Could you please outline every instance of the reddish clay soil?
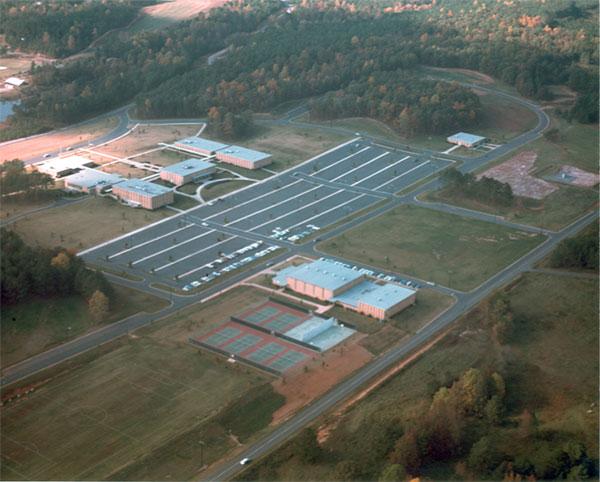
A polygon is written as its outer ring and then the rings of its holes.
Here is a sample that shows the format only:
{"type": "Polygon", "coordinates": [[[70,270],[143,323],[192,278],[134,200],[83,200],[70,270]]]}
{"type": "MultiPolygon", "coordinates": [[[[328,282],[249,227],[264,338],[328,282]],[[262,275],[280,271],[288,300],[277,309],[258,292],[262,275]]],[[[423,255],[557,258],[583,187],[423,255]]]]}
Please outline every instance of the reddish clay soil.
{"type": "Polygon", "coordinates": [[[511,158],[503,163],[489,169],[478,176],[478,178],[486,177],[495,179],[501,182],[510,184],[514,194],[518,196],[527,197],[541,200],[559,188],[548,182],[530,175],[537,158],[537,153],[533,151],[524,151],[511,158]]]}
{"type": "Polygon", "coordinates": [[[600,182],[600,176],[597,174],[591,173],[572,166],[563,165],[559,171],[559,175],[563,174],[563,173],[574,178],[569,184],[585,187],[592,187],[600,182]]]}
{"type": "Polygon", "coordinates": [[[165,2],[155,5],[143,8],[144,13],[156,17],[165,17],[180,20],[192,17],[201,12],[210,10],[210,9],[224,5],[229,0],[174,0],[169,2],[165,2]]]}
{"type": "Polygon", "coordinates": [[[347,346],[340,350],[339,346],[332,349],[322,357],[315,355],[316,360],[307,363],[308,371],[304,372],[304,368],[294,369],[294,373],[288,373],[282,378],[275,380],[272,384],[275,390],[286,397],[286,403],[273,414],[272,424],[279,423],[310,402],[321,395],[350,374],[370,361],[373,357],[369,352],[356,343],[366,335],[354,335],[351,341],[347,342],[347,346]]]}

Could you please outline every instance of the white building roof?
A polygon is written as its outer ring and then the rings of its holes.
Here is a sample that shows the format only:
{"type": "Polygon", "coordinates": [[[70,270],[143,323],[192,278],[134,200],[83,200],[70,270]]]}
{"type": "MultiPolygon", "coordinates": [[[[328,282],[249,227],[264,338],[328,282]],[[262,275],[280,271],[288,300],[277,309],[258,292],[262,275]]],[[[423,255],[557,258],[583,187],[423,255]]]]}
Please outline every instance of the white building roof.
{"type": "Polygon", "coordinates": [[[463,132],[459,132],[447,138],[447,141],[451,143],[456,143],[460,142],[470,144],[475,144],[486,140],[486,138],[481,136],[476,135],[463,132]]]}
{"type": "Polygon", "coordinates": [[[228,147],[228,145],[218,142],[210,140],[195,136],[175,141],[175,146],[191,150],[198,149],[211,152],[220,150],[228,147]]]}
{"type": "Polygon", "coordinates": [[[161,172],[165,172],[177,174],[185,176],[192,174],[198,173],[215,167],[215,164],[199,159],[191,158],[180,162],[163,168],[161,172]]]}
{"type": "Polygon", "coordinates": [[[93,169],[84,169],[77,173],[64,178],[67,185],[73,185],[84,188],[91,189],[98,185],[113,185],[124,180],[123,177],[113,174],[107,173],[93,169]]]}
{"type": "Polygon", "coordinates": [[[93,163],[90,159],[81,156],[73,155],[74,156],[61,157],[56,157],[36,164],[35,166],[37,170],[55,177],[62,172],[72,169],[80,169],[87,164],[93,163]]]}
{"type": "Polygon", "coordinates": [[[27,80],[16,77],[8,77],[4,82],[5,84],[12,85],[18,87],[26,83],[26,81],[27,80]]]}
{"type": "Polygon", "coordinates": [[[271,156],[270,154],[255,150],[235,145],[231,145],[218,150],[217,155],[221,153],[227,154],[240,159],[246,160],[253,163],[260,161],[271,156]]]}
{"type": "Polygon", "coordinates": [[[163,194],[167,192],[172,191],[172,189],[158,184],[138,179],[129,179],[119,183],[117,187],[126,191],[137,193],[147,197],[154,197],[163,194]]]}

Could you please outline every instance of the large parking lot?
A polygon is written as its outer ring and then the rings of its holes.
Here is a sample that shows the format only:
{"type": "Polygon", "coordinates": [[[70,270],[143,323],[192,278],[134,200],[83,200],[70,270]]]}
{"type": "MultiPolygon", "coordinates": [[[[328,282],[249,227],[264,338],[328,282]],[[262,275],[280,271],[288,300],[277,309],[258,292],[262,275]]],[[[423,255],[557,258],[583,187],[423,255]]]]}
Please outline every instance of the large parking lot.
{"type": "Polygon", "coordinates": [[[271,240],[292,242],[365,208],[431,174],[445,167],[448,162],[415,157],[361,140],[354,140],[322,154],[290,170],[209,203],[82,253],[88,261],[97,264],[110,263],[115,269],[130,271],[139,274],[151,274],[170,284],[182,286],[205,283],[226,272],[238,269],[244,265],[268,254],[268,249],[275,250],[271,240]]]}

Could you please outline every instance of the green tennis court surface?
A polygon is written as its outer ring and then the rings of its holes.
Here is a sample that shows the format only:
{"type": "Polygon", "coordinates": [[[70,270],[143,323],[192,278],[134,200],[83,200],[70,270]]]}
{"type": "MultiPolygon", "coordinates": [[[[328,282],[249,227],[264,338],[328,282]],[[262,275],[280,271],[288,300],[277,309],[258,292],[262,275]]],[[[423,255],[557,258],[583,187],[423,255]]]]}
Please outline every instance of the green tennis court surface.
{"type": "Polygon", "coordinates": [[[245,351],[249,348],[255,345],[260,342],[262,338],[259,336],[247,334],[220,348],[234,354],[239,354],[245,351]]]}
{"type": "Polygon", "coordinates": [[[277,343],[271,342],[259,348],[247,356],[249,360],[259,363],[264,364],[263,362],[271,358],[285,350],[285,347],[277,343]]]}
{"type": "Polygon", "coordinates": [[[282,333],[286,332],[288,328],[295,324],[303,318],[289,313],[283,313],[270,321],[261,325],[268,329],[282,333]]]}
{"type": "Polygon", "coordinates": [[[203,341],[206,343],[217,347],[223,344],[242,333],[243,332],[239,329],[231,327],[226,327],[209,336],[203,341]]]}
{"type": "Polygon", "coordinates": [[[280,312],[280,310],[272,306],[265,306],[250,315],[245,317],[245,320],[254,323],[258,324],[270,318],[276,314],[280,312]]]}

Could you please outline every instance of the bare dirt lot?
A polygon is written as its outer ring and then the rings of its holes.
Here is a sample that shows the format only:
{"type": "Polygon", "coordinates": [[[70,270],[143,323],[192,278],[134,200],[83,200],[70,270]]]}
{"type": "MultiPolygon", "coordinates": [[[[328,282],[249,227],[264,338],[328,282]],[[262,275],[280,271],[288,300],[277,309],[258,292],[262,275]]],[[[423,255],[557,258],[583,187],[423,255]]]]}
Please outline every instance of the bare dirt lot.
{"type": "Polygon", "coordinates": [[[160,149],[138,156],[132,157],[135,161],[144,163],[145,162],[161,166],[168,166],[186,159],[190,157],[188,155],[166,149],[160,149]]]}
{"type": "Polygon", "coordinates": [[[75,143],[89,141],[108,133],[116,127],[117,123],[117,117],[111,117],[77,127],[53,132],[32,138],[10,143],[4,145],[0,145],[0,163],[17,158],[25,161],[41,155],[49,151],[55,151],[62,148],[65,148],[75,143]]]}
{"type": "Polygon", "coordinates": [[[534,177],[530,174],[537,158],[537,153],[533,151],[524,151],[504,162],[487,170],[479,175],[478,178],[485,177],[492,178],[510,185],[515,195],[537,199],[542,199],[558,189],[557,187],[550,183],[541,179],[534,177]]]}
{"type": "Polygon", "coordinates": [[[151,174],[151,172],[146,170],[136,168],[124,163],[120,162],[115,162],[103,166],[100,170],[107,173],[116,174],[128,178],[142,178],[151,174]]]}
{"type": "Polygon", "coordinates": [[[161,126],[141,125],[135,128],[131,133],[116,141],[94,149],[98,152],[104,153],[123,158],[149,150],[156,148],[160,142],[170,143],[179,139],[197,134],[203,124],[196,124],[192,125],[173,125],[161,126]]]}
{"type": "Polygon", "coordinates": [[[591,173],[577,168],[573,166],[563,165],[560,170],[558,174],[560,175],[564,174],[574,179],[570,181],[570,184],[583,187],[592,187],[600,182],[600,176],[597,174],[591,173]]]}
{"type": "Polygon", "coordinates": [[[373,357],[368,351],[357,343],[366,335],[359,334],[353,336],[350,340],[330,350],[322,356],[316,355],[316,360],[309,362],[306,366],[306,371],[299,370],[275,381],[271,384],[277,392],[285,396],[286,403],[274,413],[272,423],[274,424],[284,420],[296,411],[324,393],[355,370],[369,362],[373,357]]]}

